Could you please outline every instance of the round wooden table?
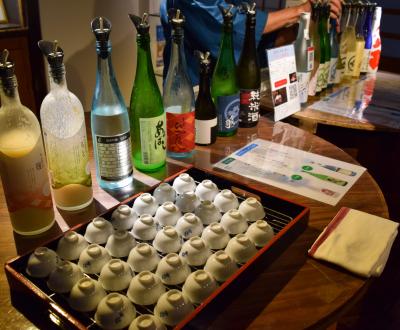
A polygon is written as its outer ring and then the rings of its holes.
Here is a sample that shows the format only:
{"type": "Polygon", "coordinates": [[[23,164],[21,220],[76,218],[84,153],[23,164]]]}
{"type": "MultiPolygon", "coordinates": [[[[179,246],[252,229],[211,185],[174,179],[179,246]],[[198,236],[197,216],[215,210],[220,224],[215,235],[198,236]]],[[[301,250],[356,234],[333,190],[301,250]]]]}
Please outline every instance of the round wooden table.
{"type": "MultiPolygon", "coordinates": [[[[370,282],[331,265],[322,263],[307,257],[307,250],[319,234],[342,206],[353,208],[387,218],[388,212],[381,190],[369,173],[365,172],[344,197],[335,207],[292,193],[241,177],[241,182],[255,186],[262,190],[308,206],[311,210],[309,225],[283,253],[268,266],[244,289],[236,294],[228,304],[224,305],[218,316],[207,323],[207,327],[219,329],[227,328],[297,329],[311,327],[322,328],[334,322],[353,304],[360,298],[370,282]]],[[[193,157],[184,161],[170,160],[165,168],[149,176],[136,172],[134,184],[113,197],[99,188],[94,179],[94,190],[95,202],[85,210],[77,213],[57,212],[57,224],[45,234],[35,237],[23,237],[13,234],[5,203],[2,188],[0,194],[0,223],[2,230],[0,241],[0,259],[2,263],[11,258],[28,251],[66,230],[70,226],[91,219],[130,195],[143,190],[166,177],[181,170],[186,164],[190,164],[212,170],[212,164],[257,138],[269,140],[289,146],[352,163],[356,163],[352,158],[340,149],[320,138],[287,124],[279,122],[273,123],[263,117],[256,128],[240,129],[234,138],[218,138],[217,143],[210,147],[197,147],[193,157]]],[[[6,278],[3,269],[0,273],[0,299],[1,303],[0,324],[1,329],[12,327],[16,329],[32,328],[32,323],[12,307],[6,278]]],[[[239,174],[220,171],[218,173],[228,178],[239,178],[239,174]]],[[[94,174],[94,165],[92,160],[92,174],[94,174]]]]}

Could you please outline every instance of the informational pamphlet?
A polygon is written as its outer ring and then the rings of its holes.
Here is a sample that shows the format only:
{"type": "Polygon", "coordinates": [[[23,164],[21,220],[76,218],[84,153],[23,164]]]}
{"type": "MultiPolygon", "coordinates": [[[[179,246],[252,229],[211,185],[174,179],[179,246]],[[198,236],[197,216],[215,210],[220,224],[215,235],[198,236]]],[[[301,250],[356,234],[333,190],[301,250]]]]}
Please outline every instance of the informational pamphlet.
{"type": "Polygon", "coordinates": [[[311,105],[310,108],[320,111],[354,119],[360,122],[367,122],[372,124],[396,129],[400,129],[400,110],[396,105],[394,106],[385,100],[380,103],[385,102],[385,104],[373,104],[373,96],[376,78],[374,75],[369,75],[364,77],[352,84],[341,88],[330,95],[311,105]]]}
{"type": "Polygon", "coordinates": [[[298,194],[332,205],[336,205],[363,173],[366,169],[363,167],[344,162],[261,139],[257,139],[213,165],[221,169],[239,174],[246,177],[298,194]]]}
{"type": "Polygon", "coordinates": [[[267,54],[270,78],[272,99],[274,110],[274,120],[277,121],[282,119],[300,110],[300,102],[299,97],[297,73],[294,46],[291,45],[280,47],[266,50],[267,54]]]}

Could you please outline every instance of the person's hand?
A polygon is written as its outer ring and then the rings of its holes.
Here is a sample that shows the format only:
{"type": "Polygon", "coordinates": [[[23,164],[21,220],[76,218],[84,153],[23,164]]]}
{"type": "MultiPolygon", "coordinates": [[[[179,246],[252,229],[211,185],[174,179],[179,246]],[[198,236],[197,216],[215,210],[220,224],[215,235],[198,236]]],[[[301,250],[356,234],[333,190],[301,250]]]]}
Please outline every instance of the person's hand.
{"type": "Polygon", "coordinates": [[[341,15],[342,9],[342,5],[341,0],[330,0],[330,17],[335,19],[338,20],[339,20],[341,15]]]}

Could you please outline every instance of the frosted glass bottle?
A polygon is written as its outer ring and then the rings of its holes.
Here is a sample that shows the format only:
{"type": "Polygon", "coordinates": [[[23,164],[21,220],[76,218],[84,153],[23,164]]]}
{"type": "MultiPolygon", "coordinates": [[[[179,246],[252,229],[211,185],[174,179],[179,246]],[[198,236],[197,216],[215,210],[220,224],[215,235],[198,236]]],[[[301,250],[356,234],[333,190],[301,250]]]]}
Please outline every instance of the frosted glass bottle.
{"type": "Polygon", "coordinates": [[[41,40],[38,44],[49,63],[49,69],[50,91],[41,104],[40,114],[52,189],[55,202],[58,208],[69,211],[81,209],[89,205],[93,201],[92,184],[89,162],[89,157],[84,114],[82,105],[78,98],[68,90],[65,77],[65,68],[63,62],[63,51],[56,43],[41,40]]]}
{"type": "Polygon", "coordinates": [[[171,53],[171,57],[164,85],[163,102],[167,120],[167,155],[171,157],[190,157],[195,147],[195,100],[191,82],[187,72],[187,66],[184,51],[184,29],[185,19],[178,9],[171,9],[168,14],[170,23],[172,28],[171,53]]]}
{"type": "Polygon", "coordinates": [[[4,193],[12,225],[14,231],[22,235],[33,235],[41,233],[52,227],[55,220],[44,150],[39,122],[34,114],[20,102],[16,78],[14,74],[14,63],[7,61],[8,51],[4,49],[0,65],[0,95],[1,99],[0,118],[0,171],[4,193]]]}
{"type": "Polygon", "coordinates": [[[111,44],[109,40],[109,35],[111,31],[111,22],[102,17],[97,17],[92,22],[92,30],[96,38],[97,66],[97,70],[96,85],[92,103],[91,120],[93,150],[96,162],[96,170],[97,180],[101,188],[112,189],[117,189],[126,186],[132,182],[131,140],[128,111],[126,107],[115,77],[111,59],[111,44]]]}

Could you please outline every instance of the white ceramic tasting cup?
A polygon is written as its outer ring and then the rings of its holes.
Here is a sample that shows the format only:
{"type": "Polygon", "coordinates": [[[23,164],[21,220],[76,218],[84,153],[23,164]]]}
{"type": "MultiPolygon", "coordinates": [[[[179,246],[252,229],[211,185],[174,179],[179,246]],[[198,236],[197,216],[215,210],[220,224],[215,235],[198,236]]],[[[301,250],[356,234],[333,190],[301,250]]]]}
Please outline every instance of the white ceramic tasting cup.
{"type": "Polygon", "coordinates": [[[229,241],[227,246],[224,251],[237,263],[242,264],[248,261],[251,257],[257,253],[257,250],[253,242],[244,234],[238,234],[229,241]]]}
{"type": "Polygon", "coordinates": [[[176,197],[176,193],[174,189],[167,183],[162,183],[153,191],[153,196],[159,205],[161,205],[166,202],[174,202],[176,197]]]}
{"type": "Polygon", "coordinates": [[[239,205],[239,210],[246,220],[252,222],[262,219],[265,217],[265,213],[264,208],[260,202],[255,198],[253,197],[249,197],[239,205]]]}
{"type": "Polygon", "coordinates": [[[113,212],[111,218],[111,223],[115,229],[120,230],[127,230],[131,229],[133,225],[137,218],[137,214],[127,205],[119,205],[113,212]]]}
{"type": "Polygon", "coordinates": [[[191,238],[183,244],[181,250],[179,254],[183,260],[185,260],[188,265],[193,266],[201,266],[205,264],[208,258],[212,254],[210,249],[204,240],[197,236],[191,238]]]}
{"type": "Polygon", "coordinates": [[[225,213],[222,217],[220,223],[227,233],[231,235],[235,235],[238,234],[243,233],[247,230],[248,226],[246,220],[238,210],[234,209],[232,209],[225,213]]]}
{"type": "Polygon", "coordinates": [[[46,247],[40,247],[35,249],[35,250],[30,256],[27,263],[26,271],[29,276],[36,278],[44,278],[48,276],[57,266],[60,260],[55,251],[52,250],[46,247]]]}
{"type": "Polygon", "coordinates": [[[261,247],[267,244],[274,236],[274,232],[272,227],[264,220],[257,220],[257,221],[250,225],[246,233],[246,235],[257,247],[261,247]]]}
{"type": "Polygon", "coordinates": [[[134,319],[134,320],[131,324],[128,330],[166,330],[166,326],[163,324],[159,318],[153,315],[149,314],[143,314],[134,319]]]}
{"type": "Polygon", "coordinates": [[[214,222],[207,226],[203,231],[201,237],[207,244],[211,249],[215,250],[224,249],[228,243],[230,239],[229,235],[221,225],[220,223],[214,222]]]}
{"type": "Polygon", "coordinates": [[[84,276],[80,268],[75,264],[68,261],[60,261],[56,268],[50,273],[47,283],[48,288],[52,291],[58,293],[65,293],[70,292],[75,283],[79,281],[84,276]]]}
{"type": "Polygon", "coordinates": [[[194,192],[196,188],[196,184],[194,180],[190,175],[186,173],[182,173],[176,178],[175,179],[173,183],[173,187],[177,194],[182,194],[185,192],[190,192],[188,191],[194,192]]]}
{"type": "Polygon", "coordinates": [[[143,193],[138,197],[135,200],[132,208],[139,216],[143,214],[149,214],[152,216],[154,215],[158,207],[158,204],[155,199],[151,194],[147,193],[143,193]]]}
{"type": "Polygon", "coordinates": [[[128,298],[134,303],[140,305],[146,306],[155,304],[159,298],[166,290],[165,286],[162,283],[160,278],[156,275],[148,271],[143,271],[138,274],[134,277],[130,283],[127,293],[128,298]]]}
{"type": "Polygon", "coordinates": [[[111,259],[108,263],[104,265],[100,272],[99,281],[103,288],[108,291],[121,291],[126,289],[129,285],[132,278],[132,272],[129,264],[119,259],[111,259]]]}
{"type": "Polygon", "coordinates": [[[104,244],[106,243],[109,236],[113,234],[114,230],[114,229],[111,223],[105,219],[101,217],[97,217],[93,219],[91,223],[89,223],[86,229],[84,237],[89,243],[100,244],[104,244]]]}
{"type": "Polygon", "coordinates": [[[69,299],[69,303],[72,308],[77,311],[86,312],[94,311],[102,298],[106,296],[106,292],[102,287],[96,280],[86,277],[84,277],[77,282],[73,287],[70,293],[69,299]]]}
{"type": "Polygon", "coordinates": [[[139,243],[133,248],[129,254],[127,262],[131,266],[132,270],[136,272],[147,271],[154,271],[159,263],[160,259],[154,247],[146,243],[139,243]]]}
{"type": "Polygon", "coordinates": [[[194,212],[195,208],[200,205],[200,201],[199,199],[193,191],[189,191],[191,192],[184,192],[184,193],[177,196],[176,200],[176,204],[179,209],[184,213],[190,212],[194,212]]]}
{"type": "Polygon", "coordinates": [[[70,231],[65,233],[63,237],[59,240],[56,251],[59,257],[65,260],[69,260],[70,261],[78,259],[82,250],[86,248],[89,244],[84,238],[81,234],[77,233],[74,231],[70,231]]]}
{"type": "Polygon", "coordinates": [[[190,268],[186,262],[178,255],[175,253],[170,253],[161,259],[157,267],[156,275],[160,277],[162,282],[167,285],[177,285],[183,283],[191,272],[190,268]]]}
{"type": "Polygon", "coordinates": [[[111,258],[111,257],[107,250],[103,247],[96,244],[92,244],[85,248],[82,252],[79,258],[78,265],[84,273],[91,274],[95,274],[100,273],[102,268],[111,258]]]}
{"type": "Polygon", "coordinates": [[[222,250],[215,253],[209,257],[204,268],[204,270],[211,274],[218,282],[224,282],[233,274],[238,270],[237,264],[231,259],[229,255],[222,250]]]}
{"type": "Polygon", "coordinates": [[[201,201],[209,200],[207,201],[213,201],[215,197],[218,193],[219,191],[217,185],[209,179],[205,179],[197,186],[195,192],[201,201]]]}
{"type": "Polygon", "coordinates": [[[104,329],[108,329],[113,330],[127,328],[136,316],[136,310],[134,306],[128,299],[128,298],[118,293],[110,293],[99,302],[95,315],[95,320],[98,325],[104,329]]]}
{"type": "Polygon", "coordinates": [[[161,226],[174,226],[178,220],[182,215],[182,213],[179,209],[173,202],[168,201],[164,203],[157,209],[154,219],[155,218],[156,222],[161,226]]]}
{"type": "Polygon", "coordinates": [[[131,232],[136,239],[138,239],[148,241],[153,240],[155,237],[157,232],[156,225],[154,218],[149,214],[142,214],[136,221],[133,226],[131,232]]]}
{"type": "Polygon", "coordinates": [[[195,211],[195,215],[199,217],[203,224],[203,225],[207,225],[214,222],[219,222],[222,216],[218,208],[217,209],[213,202],[206,200],[202,201],[200,205],[196,207],[195,211]]]}
{"type": "Polygon", "coordinates": [[[213,277],[207,272],[203,270],[197,270],[189,275],[184,284],[182,288],[183,295],[186,295],[193,304],[199,304],[209,296],[213,291],[217,289],[218,285],[213,277]]]}
{"type": "Polygon", "coordinates": [[[156,250],[162,253],[170,253],[177,252],[180,250],[181,246],[181,239],[178,234],[177,230],[173,227],[171,226],[167,226],[162,229],[163,230],[158,231],[154,240],[153,241],[153,245],[156,250]]]}
{"type": "Polygon", "coordinates": [[[179,290],[173,289],[163,294],[158,301],[154,309],[155,316],[159,318],[163,323],[169,326],[175,326],[194,310],[194,308],[187,297],[179,290]]]}
{"type": "Polygon", "coordinates": [[[136,246],[136,241],[132,234],[124,230],[116,230],[108,239],[105,248],[110,254],[112,256],[117,258],[126,257],[130,254],[129,253],[134,246],[136,246]]]}
{"type": "Polygon", "coordinates": [[[188,239],[195,236],[200,236],[203,230],[203,225],[200,219],[192,213],[186,213],[180,218],[179,219],[175,227],[176,231],[180,234],[179,235],[185,239],[188,239]]]}
{"type": "Polygon", "coordinates": [[[225,189],[224,189],[215,196],[214,203],[217,208],[223,213],[224,213],[232,209],[237,209],[239,205],[239,203],[237,197],[231,190],[225,189]]]}

